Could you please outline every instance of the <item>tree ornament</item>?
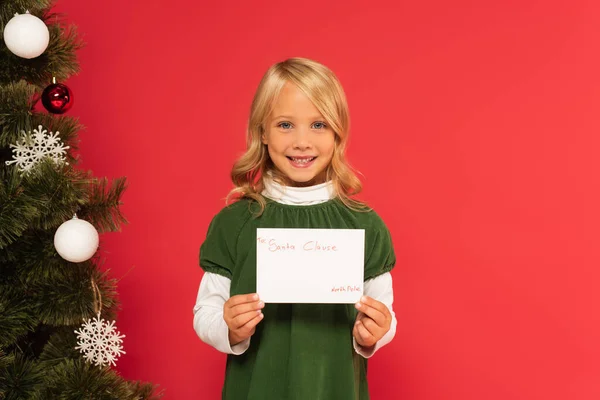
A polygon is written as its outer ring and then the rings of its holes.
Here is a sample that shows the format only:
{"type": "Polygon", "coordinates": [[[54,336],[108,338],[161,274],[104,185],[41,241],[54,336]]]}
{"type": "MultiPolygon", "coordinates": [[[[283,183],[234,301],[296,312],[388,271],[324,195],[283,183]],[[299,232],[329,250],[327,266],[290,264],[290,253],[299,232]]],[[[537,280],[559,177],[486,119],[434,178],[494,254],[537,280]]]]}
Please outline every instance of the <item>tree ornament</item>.
{"type": "Polygon", "coordinates": [[[71,89],[67,86],[61,83],[56,83],[56,78],[53,76],[53,83],[45,88],[41,96],[42,103],[49,112],[56,114],[62,114],[69,110],[72,106],[74,101],[71,89]]]}
{"type": "Polygon", "coordinates": [[[102,299],[100,291],[93,277],[91,281],[94,295],[94,307],[97,317],[93,319],[84,320],[80,331],[74,330],[77,334],[78,344],[75,348],[85,355],[86,362],[93,363],[97,366],[103,366],[109,364],[116,366],[115,360],[123,353],[122,339],[126,335],[121,335],[114,327],[115,321],[107,322],[100,318],[101,314],[102,299]]]}
{"type": "Polygon", "coordinates": [[[25,14],[17,14],[7,22],[4,28],[4,40],[7,47],[11,52],[20,57],[30,59],[37,57],[45,51],[49,43],[49,29],[41,19],[30,14],[28,10],[25,14]]]}
{"type": "Polygon", "coordinates": [[[71,262],[82,262],[91,258],[97,250],[99,243],[99,238],[98,233],[94,226],[88,222],[77,218],[75,214],[72,220],[67,221],[60,225],[55,234],[54,239],[54,246],[60,256],[64,259],[71,262]]]}
{"type": "Polygon", "coordinates": [[[58,136],[59,132],[47,134],[47,130],[43,129],[42,125],[39,125],[37,131],[35,128],[33,136],[30,132],[21,131],[22,136],[16,143],[9,146],[13,149],[13,160],[4,162],[7,165],[16,164],[22,173],[29,173],[40,161],[46,157],[50,157],[57,165],[64,163],[68,164],[65,159],[66,149],[71,148],[68,146],[64,146],[58,136]]]}
{"type": "Polygon", "coordinates": [[[99,312],[96,318],[85,320],[79,331],[75,330],[77,334],[78,344],[75,348],[85,355],[86,362],[92,363],[98,366],[103,366],[109,364],[116,366],[115,360],[122,354],[124,354],[122,343],[122,338],[126,336],[115,330],[115,321],[107,322],[101,319],[99,312]]]}

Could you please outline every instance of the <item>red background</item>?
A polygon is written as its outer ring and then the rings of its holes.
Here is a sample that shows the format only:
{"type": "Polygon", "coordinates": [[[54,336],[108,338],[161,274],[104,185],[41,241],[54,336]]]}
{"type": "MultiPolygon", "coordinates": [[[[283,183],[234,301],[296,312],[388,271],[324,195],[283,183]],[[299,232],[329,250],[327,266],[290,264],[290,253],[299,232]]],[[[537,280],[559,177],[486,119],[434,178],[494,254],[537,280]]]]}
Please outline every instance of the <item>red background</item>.
{"type": "Polygon", "coordinates": [[[112,276],[118,278],[122,308],[118,321],[127,354],[119,361],[118,370],[127,378],[152,381],[167,390],[165,399],[217,399],[222,385],[225,356],[201,342],[192,329],[192,310],[202,273],[196,259],[209,222],[231,186],[227,176],[234,160],[244,149],[244,130],[252,96],[262,75],[272,63],[297,55],[322,61],[338,75],[347,93],[353,122],[349,159],[364,175],[364,198],[382,215],[392,233],[399,264],[393,272],[398,329],[394,341],[373,358],[369,370],[372,398],[414,400],[506,400],[510,399],[593,400],[600,398],[600,322],[598,285],[599,167],[599,10],[594,1],[433,1],[375,3],[304,1],[98,1],[60,0],[56,8],[78,27],[88,46],[79,53],[83,72],[67,82],[77,100],[70,113],[88,127],[81,135],[82,164],[98,176],[129,177],[122,209],[130,221],[120,233],[103,234],[102,251],[112,276]]]}

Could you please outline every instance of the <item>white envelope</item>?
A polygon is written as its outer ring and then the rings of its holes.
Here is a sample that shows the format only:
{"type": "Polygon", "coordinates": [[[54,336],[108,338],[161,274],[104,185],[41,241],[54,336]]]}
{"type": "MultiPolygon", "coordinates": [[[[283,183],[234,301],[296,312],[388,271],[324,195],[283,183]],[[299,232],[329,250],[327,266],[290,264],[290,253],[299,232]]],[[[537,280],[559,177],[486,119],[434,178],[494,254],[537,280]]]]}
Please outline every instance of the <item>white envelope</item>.
{"type": "Polygon", "coordinates": [[[364,229],[311,229],[257,228],[257,292],[261,300],[267,303],[356,303],[363,294],[364,272],[364,229]]]}

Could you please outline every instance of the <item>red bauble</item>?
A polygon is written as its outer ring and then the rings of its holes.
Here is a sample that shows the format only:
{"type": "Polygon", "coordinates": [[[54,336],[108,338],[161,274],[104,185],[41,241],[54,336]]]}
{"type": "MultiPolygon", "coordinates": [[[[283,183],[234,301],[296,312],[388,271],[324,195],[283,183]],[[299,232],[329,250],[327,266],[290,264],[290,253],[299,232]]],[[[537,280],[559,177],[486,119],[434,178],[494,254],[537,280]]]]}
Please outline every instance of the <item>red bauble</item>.
{"type": "Polygon", "coordinates": [[[41,97],[42,103],[49,112],[56,114],[62,114],[69,110],[73,104],[73,96],[71,90],[66,85],[59,83],[53,83],[44,89],[41,97]]]}

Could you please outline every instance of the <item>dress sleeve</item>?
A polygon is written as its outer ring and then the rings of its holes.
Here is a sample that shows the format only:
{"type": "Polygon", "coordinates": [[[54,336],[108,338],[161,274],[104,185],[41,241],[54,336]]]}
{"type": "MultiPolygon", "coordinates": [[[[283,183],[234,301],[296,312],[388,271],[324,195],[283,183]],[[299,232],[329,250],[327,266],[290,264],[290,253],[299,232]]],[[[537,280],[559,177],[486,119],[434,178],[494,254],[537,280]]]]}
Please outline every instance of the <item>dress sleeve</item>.
{"type": "Polygon", "coordinates": [[[366,230],[365,235],[365,261],[364,280],[372,279],[384,273],[391,271],[395,265],[396,259],[392,241],[391,235],[387,227],[379,215],[372,211],[372,219],[369,226],[366,230]]]}
{"type": "Polygon", "coordinates": [[[204,271],[214,273],[232,279],[235,262],[235,257],[238,237],[242,227],[246,220],[243,205],[239,201],[222,209],[218,214],[214,216],[209,225],[206,237],[200,248],[199,264],[204,271]]]}

